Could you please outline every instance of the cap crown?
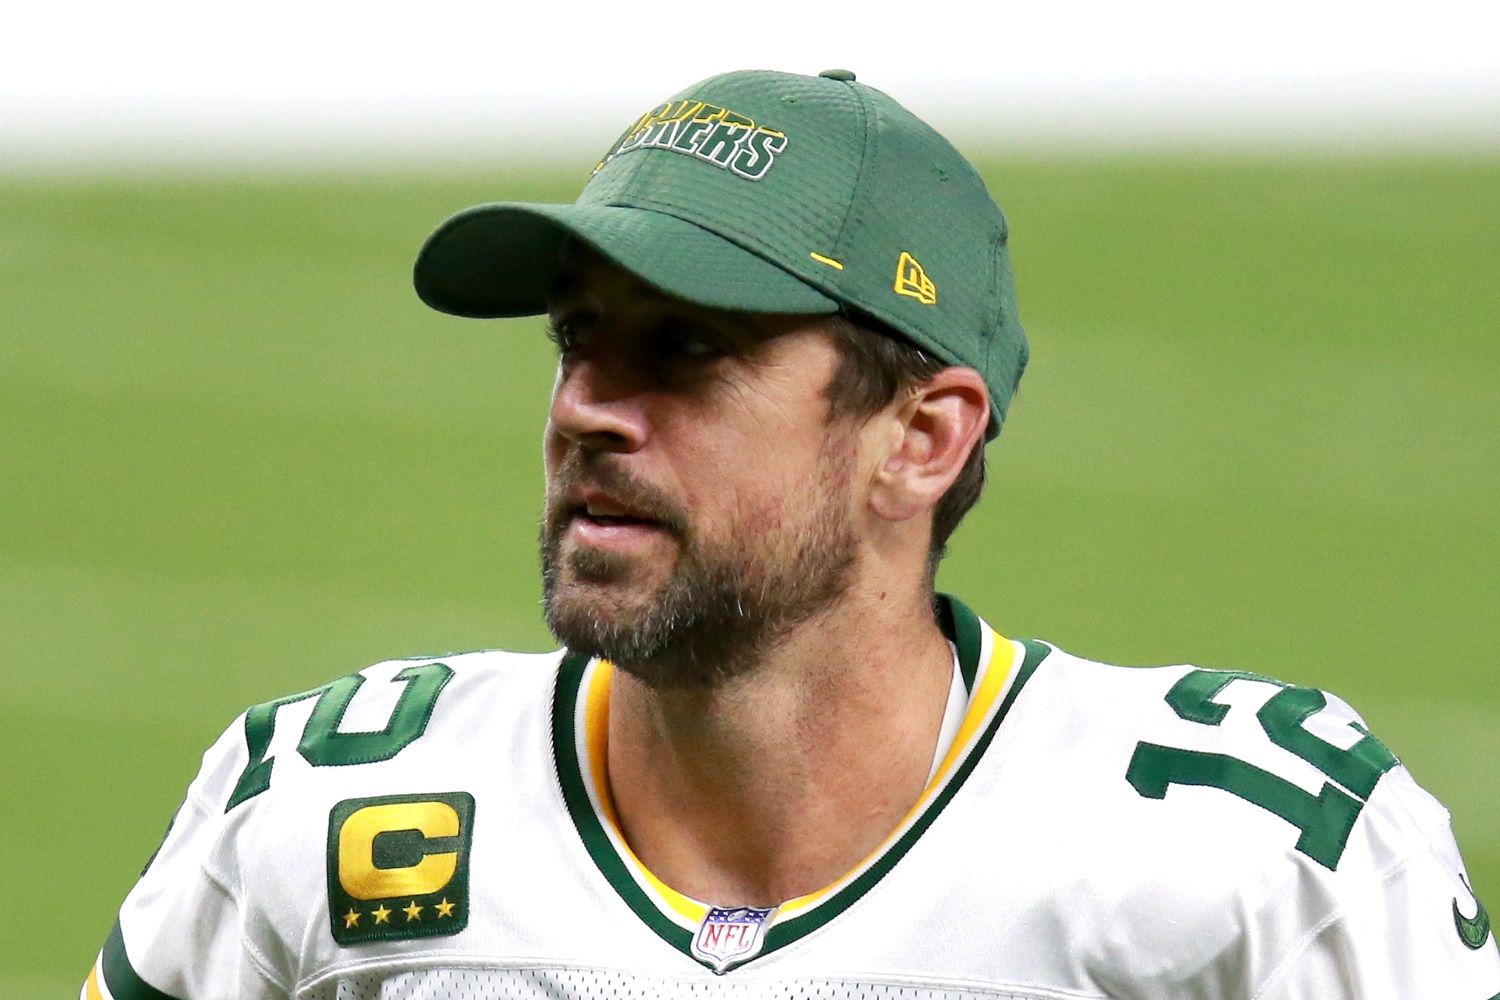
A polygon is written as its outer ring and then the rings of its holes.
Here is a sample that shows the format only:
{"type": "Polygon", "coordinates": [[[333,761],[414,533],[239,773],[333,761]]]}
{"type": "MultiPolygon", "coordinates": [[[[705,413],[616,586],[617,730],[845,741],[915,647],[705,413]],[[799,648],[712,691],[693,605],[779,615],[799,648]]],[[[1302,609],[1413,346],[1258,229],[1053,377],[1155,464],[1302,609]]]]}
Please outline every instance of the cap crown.
{"type": "Polygon", "coordinates": [[[820,78],[764,71],[742,71],[714,77],[686,89],[641,117],[611,146],[577,203],[637,208],[671,215],[702,227],[773,263],[840,302],[876,317],[948,363],[974,367],[990,387],[996,433],[1027,359],[1028,347],[1017,316],[1005,221],[977,172],[941,135],[886,95],[835,70],[820,78]]]}

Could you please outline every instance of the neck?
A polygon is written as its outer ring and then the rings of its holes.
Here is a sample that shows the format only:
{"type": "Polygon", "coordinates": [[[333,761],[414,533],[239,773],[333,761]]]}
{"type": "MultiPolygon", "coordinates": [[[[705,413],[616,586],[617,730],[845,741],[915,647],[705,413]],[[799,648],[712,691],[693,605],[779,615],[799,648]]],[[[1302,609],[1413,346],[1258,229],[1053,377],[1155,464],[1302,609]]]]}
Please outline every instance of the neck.
{"type": "Polygon", "coordinates": [[[717,905],[771,906],[832,884],[881,845],[918,800],[925,788],[951,683],[953,658],[924,591],[899,602],[886,591],[854,592],[833,609],[797,628],[750,669],[716,685],[685,690],[655,687],[621,670],[614,675],[608,729],[608,771],[611,791],[623,832],[636,855],[657,877],[686,895],[717,905]]]}

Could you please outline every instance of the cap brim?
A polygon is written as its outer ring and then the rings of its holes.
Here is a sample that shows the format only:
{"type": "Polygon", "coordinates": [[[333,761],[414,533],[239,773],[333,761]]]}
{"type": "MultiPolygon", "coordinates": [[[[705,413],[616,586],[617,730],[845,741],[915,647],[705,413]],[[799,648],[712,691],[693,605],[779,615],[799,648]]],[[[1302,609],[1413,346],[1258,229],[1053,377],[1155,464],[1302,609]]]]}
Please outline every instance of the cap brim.
{"type": "Polygon", "coordinates": [[[464,317],[488,318],[536,315],[546,311],[548,297],[562,268],[561,247],[570,236],[583,242],[611,261],[666,294],[712,308],[747,312],[786,313],[831,313],[839,303],[793,275],[722,236],[677,217],[645,209],[599,205],[502,203],[473,207],[447,220],[429,238],[414,263],[414,283],[420,299],[437,310],[464,317]]]}

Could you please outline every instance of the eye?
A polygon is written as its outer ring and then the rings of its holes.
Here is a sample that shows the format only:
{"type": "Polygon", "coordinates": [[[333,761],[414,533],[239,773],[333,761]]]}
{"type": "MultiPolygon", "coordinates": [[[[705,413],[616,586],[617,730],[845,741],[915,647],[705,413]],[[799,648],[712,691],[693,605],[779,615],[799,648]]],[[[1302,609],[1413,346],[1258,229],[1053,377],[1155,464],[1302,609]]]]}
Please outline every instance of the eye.
{"type": "Polygon", "coordinates": [[[585,314],[571,312],[550,315],[546,325],[546,334],[561,356],[574,355],[586,345],[592,324],[589,317],[585,314]]]}
{"type": "Polygon", "coordinates": [[[658,325],[651,339],[655,354],[664,361],[682,360],[689,361],[706,361],[728,354],[729,348],[723,337],[710,327],[686,319],[672,318],[665,320],[658,325]]]}

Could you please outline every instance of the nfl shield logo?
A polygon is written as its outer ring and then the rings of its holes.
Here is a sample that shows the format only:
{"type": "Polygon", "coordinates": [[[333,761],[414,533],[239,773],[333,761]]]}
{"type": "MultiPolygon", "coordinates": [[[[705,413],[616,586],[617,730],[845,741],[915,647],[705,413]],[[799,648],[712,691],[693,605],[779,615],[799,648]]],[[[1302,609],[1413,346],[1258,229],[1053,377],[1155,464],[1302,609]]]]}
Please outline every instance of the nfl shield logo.
{"type": "Polygon", "coordinates": [[[776,908],[739,907],[735,908],[711,907],[692,940],[691,951],[697,959],[712,967],[715,973],[722,974],[732,966],[754,957],[761,949],[767,922],[776,908]]]}

